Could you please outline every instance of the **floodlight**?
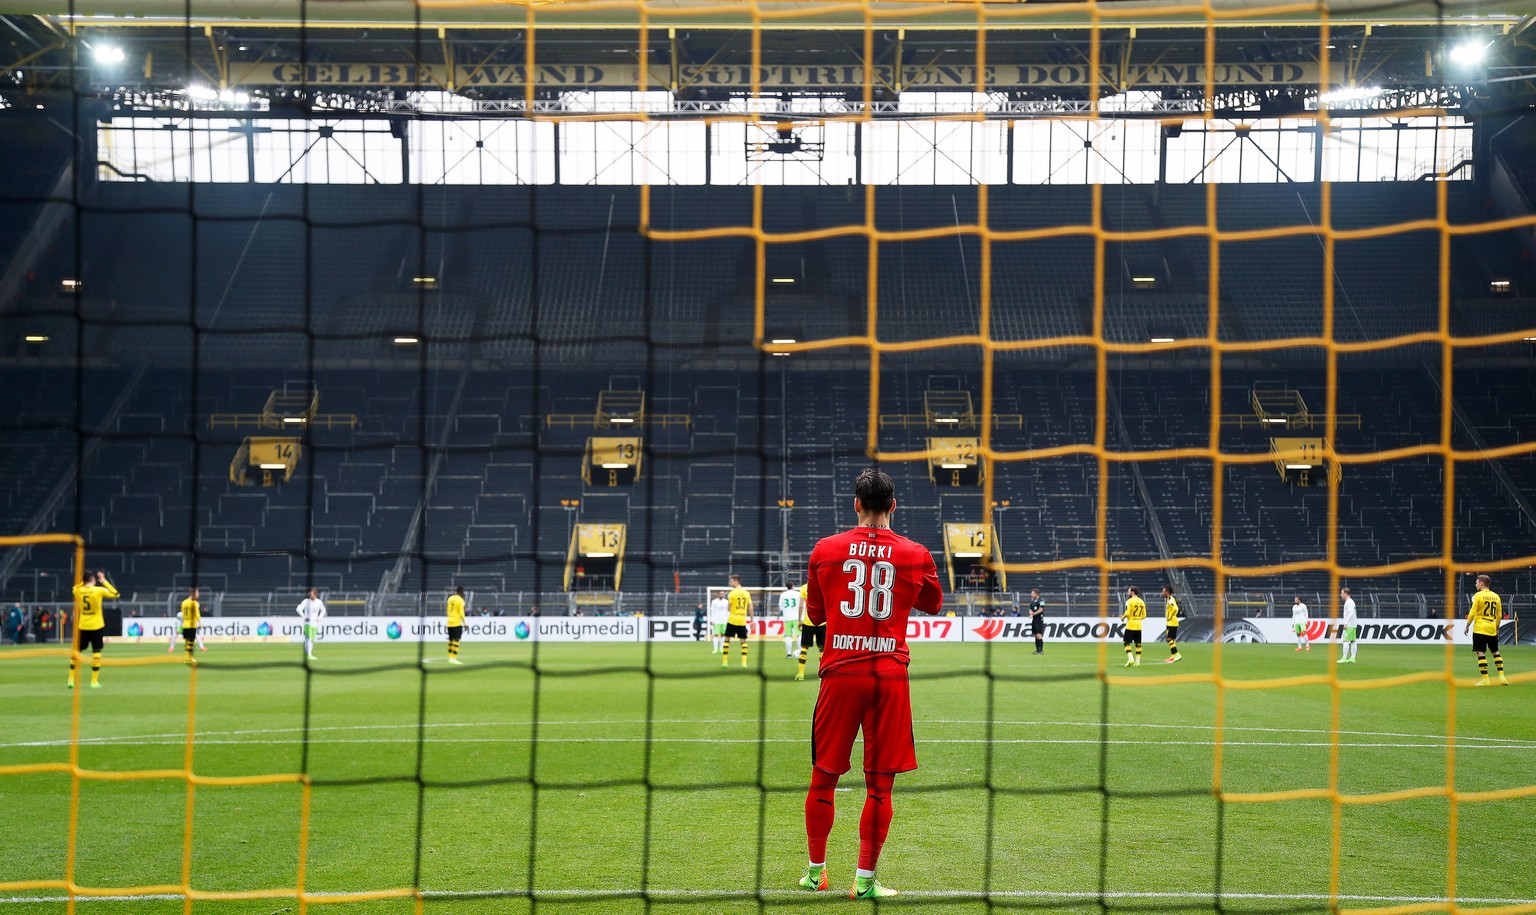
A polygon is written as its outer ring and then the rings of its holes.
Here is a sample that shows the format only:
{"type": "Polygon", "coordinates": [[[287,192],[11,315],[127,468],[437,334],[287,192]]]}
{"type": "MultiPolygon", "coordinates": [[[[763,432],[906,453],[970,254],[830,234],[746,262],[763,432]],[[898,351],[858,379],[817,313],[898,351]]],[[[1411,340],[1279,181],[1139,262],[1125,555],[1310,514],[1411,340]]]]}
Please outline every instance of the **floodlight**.
{"type": "Polygon", "coordinates": [[[600,465],[602,469],[626,469],[630,467],[630,464],[625,462],[611,462],[607,463],[603,463],[600,465]]]}
{"type": "Polygon", "coordinates": [[[46,342],[50,339],[48,335],[32,334],[24,336],[24,341],[28,343],[41,343],[46,342]]]}
{"type": "Polygon", "coordinates": [[[259,469],[266,470],[286,470],[286,465],[282,463],[262,463],[258,465],[259,469]]]}
{"type": "Polygon", "coordinates": [[[1167,336],[1156,336],[1149,338],[1151,343],[1168,344],[1176,342],[1175,338],[1167,336]]]}
{"type": "Polygon", "coordinates": [[[585,554],[586,558],[612,558],[616,555],[612,552],[593,552],[585,554]]]}
{"type": "Polygon", "coordinates": [[[955,558],[981,558],[983,554],[979,552],[956,552],[953,554],[955,558]]]}
{"type": "Polygon", "coordinates": [[[394,338],[393,342],[398,345],[412,345],[420,343],[419,338],[410,336],[399,336],[394,338]]]}
{"type": "Polygon", "coordinates": [[[1304,470],[1311,469],[1313,465],[1307,464],[1289,463],[1285,465],[1287,469],[1298,470],[1304,470]]]}
{"type": "Polygon", "coordinates": [[[940,469],[958,470],[967,469],[970,465],[963,463],[940,463],[940,469]]]}
{"type": "Polygon", "coordinates": [[[113,64],[122,62],[127,58],[124,50],[119,46],[111,44],[97,44],[91,48],[93,60],[101,64],[113,64]]]}
{"type": "Polygon", "coordinates": [[[1468,40],[1451,49],[1448,56],[1452,62],[1464,67],[1472,67],[1482,63],[1492,42],[1484,42],[1476,40],[1468,40]]]}
{"type": "Polygon", "coordinates": [[[1384,88],[1377,86],[1344,86],[1322,95],[1318,98],[1319,104],[1330,105],[1335,105],[1342,102],[1362,101],[1376,98],[1383,94],[1384,88]]]}

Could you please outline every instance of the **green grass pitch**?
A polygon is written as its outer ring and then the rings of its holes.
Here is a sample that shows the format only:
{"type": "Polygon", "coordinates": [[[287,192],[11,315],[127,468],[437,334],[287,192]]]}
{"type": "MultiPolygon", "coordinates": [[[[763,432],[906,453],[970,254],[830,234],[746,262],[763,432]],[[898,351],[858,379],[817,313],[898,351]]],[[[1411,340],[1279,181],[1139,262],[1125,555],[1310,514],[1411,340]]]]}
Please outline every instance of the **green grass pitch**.
{"type": "MultiPolygon", "coordinates": [[[[424,671],[411,645],[322,645],[307,677],[296,646],[212,646],[197,669],[195,772],[233,777],[306,771],[314,778],[304,886],[312,892],[345,893],[420,885],[430,914],[792,912],[866,905],[848,900],[863,790],[857,770],[844,780],[828,857],[834,892],[815,896],[793,888],[805,858],[802,809],[815,681],[797,683],[779,642],[754,643],[750,670],[726,670],[700,645],[496,644],[466,643],[457,669],[432,644],[424,671]]],[[[999,910],[1212,912],[1219,885],[1224,911],[1327,911],[1334,806],[1324,799],[1218,805],[1211,795],[1219,695],[1213,684],[1158,684],[1169,676],[1210,670],[1214,645],[1186,645],[1184,664],[1162,665],[1163,646],[1148,645],[1144,667],[1123,671],[1117,645],[1107,655],[1112,685],[1099,680],[1097,646],[963,645],[913,645],[913,692],[921,770],[897,779],[894,826],[880,866],[882,880],[907,892],[893,907],[955,915],[999,910]]],[[[1446,784],[1449,713],[1454,708],[1456,788],[1475,792],[1536,784],[1536,711],[1529,685],[1450,691],[1441,681],[1339,693],[1337,786],[1351,795],[1446,784]]],[[[1450,803],[1444,796],[1342,808],[1341,907],[1376,907],[1445,897],[1453,853],[1456,896],[1477,905],[1536,902],[1536,801],[1532,797],[1458,804],[1452,853],[1450,803]]],[[[186,753],[190,671],[160,647],[110,645],[108,659],[163,658],[167,664],[106,667],[103,689],[80,694],[81,765],[92,770],[180,769],[186,753]]],[[[75,878],[82,886],[106,888],[180,883],[188,809],[186,782],[166,778],[82,783],[75,878]]],[[[295,886],[300,846],[301,789],[285,784],[198,787],[191,809],[193,887],[229,892],[295,886]]],[[[1334,726],[1331,688],[1315,685],[1224,692],[1223,786],[1237,792],[1330,787],[1334,726]]],[[[0,766],[68,760],[71,703],[63,660],[0,656],[0,766]]],[[[0,883],[61,878],[65,872],[70,777],[0,775],[0,883]]],[[[1284,645],[1223,645],[1225,674],[1250,681],[1326,672],[1330,647],[1299,655],[1284,645]]],[[[1444,668],[1444,649],[1366,646],[1340,676],[1349,682],[1444,668]]],[[[0,915],[65,913],[60,890],[0,890],[0,915]]],[[[80,913],[181,914],[181,898],[82,900],[80,913]]],[[[198,915],[265,915],[302,910],[293,898],[195,903],[198,915]]],[[[413,899],[310,904],[317,913],[413,913],[413,899]]],[[[1471,651],[1456,651],[1458,677],[1476,674],[1471,651]]],[[[1536,662],[1514,648],[1505,655],[1513,673],[1536,662]]]]}

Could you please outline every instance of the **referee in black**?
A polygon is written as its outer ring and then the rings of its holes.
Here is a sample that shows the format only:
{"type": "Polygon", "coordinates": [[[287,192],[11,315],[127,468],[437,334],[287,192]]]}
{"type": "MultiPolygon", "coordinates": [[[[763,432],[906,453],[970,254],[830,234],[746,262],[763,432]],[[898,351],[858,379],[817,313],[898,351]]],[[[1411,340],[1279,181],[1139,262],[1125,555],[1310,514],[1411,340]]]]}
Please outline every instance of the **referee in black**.
{"type": "Polygon", "coordinates": [[[1045,604],[1041,597],[1038,589],[1031,589],[1031,601],[1029,605],[1032,634],[1035,642],[1035,655],[1043,654],[1044,634],[1045,634],[1044,613],[1045,604]]]}

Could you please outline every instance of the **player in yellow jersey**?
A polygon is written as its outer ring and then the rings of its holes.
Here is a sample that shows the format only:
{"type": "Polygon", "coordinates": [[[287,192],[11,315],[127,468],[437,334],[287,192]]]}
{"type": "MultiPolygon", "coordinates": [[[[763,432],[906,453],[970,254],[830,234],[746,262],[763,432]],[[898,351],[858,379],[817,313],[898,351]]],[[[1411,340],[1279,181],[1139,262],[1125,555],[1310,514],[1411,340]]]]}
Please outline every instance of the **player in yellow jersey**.
{"type": "Polygon", "coordinates": [[[101,603],[106,598],[119,598],[119,593],[107,579],[103,571],[85,573],[82,582],[74,586],[73,592],[80,605],[79,615],[76,625],[75,646],[71,656],[67,688],[74,688],[77,661],[89,646],[91,653],[92,670],[90,688],[100,688],[99,675],[104,642],[105,621],[101,603]]]}
{"type": "Polygon", "coordinates": [[[818,651],[818,658],[825,649],[826,637],[826,624],[816,625],[809,619],[806,601],[807,585],[802,585],[800,589],[801,596],[800,607],[801,616],[800,623],[800,650],[798,658],[798,670],[795,680],[804,681],[809,649],[814,645],[818,651]]]}
{"type": "Polygon", "coordinates": [[[460,643],[463,631],[466,605],[464,587],[458,586],[455,591],[447,600],[446,608],[448,645],[448,663],[456,665],[462,664],[458,657],[460,643]]]}
{"type": "Polygon", "coordinates": [[[198,629],[200,625],[200,616],[199,589],[194,587],[189,590],[189,596],[181,602],[179,615],[181,626],[181,634],[185,647],[185,665],[196,665],[194,654],[198,639],[198,629]]]}
{"type": "Polygon", "coordinates": [[[1493,655],[1500,685],[1508,685],[1498,641],[1498,631],[1503,614],[1500,596],[1491,590],[1489,576],[1481,573],[1476,580],[1476,590],[1463,634],[1471,630],[1473,638],[1473,649],[1477,657],[1480,676],[1477,686],[1489,686],[1487,654],[1493,655]]]}
{"type": "Polygon", "coordinates": [[[1124,642],[1126,654],[1126,667],[1140,666],[1142,650],[1142,631],[1147,612],[1147,608],[1136,587],[1132,586],[1128,588],[1124,611],[1120,618],[1125,621],[1124,642]]]}
{"type": "Polygon", "coordinates": [[[748,650],[749,634],[747,625],[752,613],[753,603],[750,593],[742,587],[740,576],[734,574],[729,577],[732,589],[727,596],[729,611],[722,648],[722,668],[728,667],[730,639],[738,637],[741,641],[741,666],[745,669],[748,665],[748,650]]]}
{"type": "MultiPolygon", "coordinates": [[[[167,653],[171,653],[176,650],[178,643],[183,641],[181,631],[183,627],[182,620],[182,613],[178,604],[178,609],[173,611],[172,616],[173,625],[168,635],[167,653]]],[[[206,651],[207,647],[199,628],[195,641],[197,649],[201,651],[206,651]]],[[[191,595],[193,599],[197,599],[196,588],[192,588],[191,595]]]]}
{"type": "Polygon", "coordinates": [[[1174,663],[1183,659],[1178,649],[1177,642],[1179,627],[1183,615],[1181,610],[1170,586],[1164,586],[1161,591],[1165,601],[1165,638],[1169,646],[1170,656],[1164,663],[1174,663]]]}

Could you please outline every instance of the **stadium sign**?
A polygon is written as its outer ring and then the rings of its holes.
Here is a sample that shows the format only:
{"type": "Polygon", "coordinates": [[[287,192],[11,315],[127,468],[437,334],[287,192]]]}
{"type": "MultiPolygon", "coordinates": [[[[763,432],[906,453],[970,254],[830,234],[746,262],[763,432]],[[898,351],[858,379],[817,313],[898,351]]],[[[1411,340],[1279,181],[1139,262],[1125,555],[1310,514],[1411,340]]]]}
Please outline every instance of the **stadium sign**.
{"type": "MultiPolygon", "coordinates": [[[[1357,628],[1357,641],[1374,644],[1471,645],[1471,635],[1463,633],[1465,620],[1392,618],[1362,620],[1357,628]]],[[[1228,624],[1225,641],[1273,642],[1294,644],[1296,639],[1291,621],[1287,617],[1248,619],[1228,624]],[[1244,635],[1257,636],[1234,638],[1237,626],[1244,627],[1244,635]]],[[[1337,621],[1313,619],[1307,626],[1307,638],[1313,642],[1336,643],[1342,636],[1342,628],[1337,621]]],[[[1509,620],[1500,625],[1500,641],[1507,644],[1514,641],[1516,622],[1509,620]]]]}
{"type": "MultiPolygon", "coordinates": [[[[908,642],[959,642],[963,640],[964,619],[953,617],[924,617],[915,614],[908,620],[907,637],[908,642]]],[[[645,640],[664,642],[695,642],[693,616],[656,616],[643,618],[645,640]]],[[[749,633],[753,639],[770,641],[784,638],[784,627],[782,619],[772,618],[759,618],[748,622],[749,633]]],[[[704,637],[709,637],[706,629],[701,631],[704,637]]]]}
{"type": "MultiPolygon", "coordinates": [[[[708,633],[695,630],[693,616],[535,617],[467,617],[464,635],[465,642],[691,642],[708,633]]],[[[379,617],[332,617],[320,625],[319,642],[440,642],[448,638],[443,618],[383,616],[379,617]]],[[[926,617],[915,614],[908,622],[908,642],[1024,643],[1034,641],[1027,618],[926,617]]],[[[1362,621],[1357,639],[1371,644],[1470,645],[1471,637],[1462,633],[1464,621],[1392,618],[1362,621]]],[[[302,625],[295,616],[205,617],[199,631],[210,642],[247,643],[303,641],[302,625]]],[[[1063,617],[1045,622],[1046,642],[1121,643],[1125,624],[1117,619],[1063,617]]],[[[1219,635],[1223,642],[1295,644],[1295,635],[1288,617],[1227,619],[1219,635]]],[[[179,621],[164,617],[124,619],[124,635],[110,641],[128,643],[164,643],[180,632],[179,621]]],[[[1213,642],[1217,636],[1212,619],[1190,619],[1180,628],[1179,641],[1187,643],[1213,642]]],[[[1342,635],[1337,621],[1314,619],[1307,626],[1308,639],[1320,643],[1336,643],[1342,635]]],[[[769,641],[783,639],[782,619],[753,619],[749,628],[754,639],[769,641]]],[[[1143,641],[1154,644],[1164,638],[1160,620],[1145,627],[1143,641]]],[[[1509,644],[1517,638],[1514,620],[1501,625],[1500,641],[1509,644]]]]}
{"type": "MultiPolygon", "coordinates": [[[[465,620],[463,640],[490,642],[635,642],[640,640],[641,620],[631,616],[614,617],[470,617],[465,620]]],[[[319,626],[319,642],[434,642],[447,640],[446,624],[441,617],[368,616],[364,617],[330,617],[319,626]]],[[[209,640],[231,642],[303,641],[303,626],[295,616],[270,617],[205,617],[199,631],[209,640]]],[[[166,618],[152,619],[132,619],[125,621],[124,636],[112,640],[133,643],[168,641],[173,631],[179,633],[179,622],[166,618]]]]}
{"type": "MultiPolygon", "coordinates": [[[[204,617],[199,628],[199,638],[206,643],[285,642],[292,639],[276,632],[270,621],[253,618],[219,617],[204,617]]],[[[144,643],[167,643],[173,635],[179,639],[182,629],[178,618],[144,618],[130,617],[123,620],[123,635],[107,637],[109,641],[131,644],[144,643]]]]}
{"type": "MultiPolygon", "coordinates": [[[[1397,618],[1381,618],[1361,622],[1356,636],[1360,642],[1379,644],[1442,644],[1470,645],[1471,637],[1462,633],[1464,621],[1397,618]]],[[[1099,642],[1122,643],[1125,625],[1120,619],[1070,618],[1051,619],[1045,623],[1045,641],[1050,642],[1099,642]]],[[[1296,637],[1289,617],[1227,619],[1222,626],[1220,641],[1232,643],[1274,643],[1295,645],[1296,637]]],[[[966,619],[964,638],[965,642],[1033,642],[1029,620],[1021,618],[966,619]]],[[[1209,643],[1216,639],[1214,621],[1209,619],[1189,619],[1180,627],[1179,641],[1185,643],[1209,643]]],[[[1343,634],[1337,621],[1315,619],[1309,622],[1306,633],[1310,642],[1337,643],[1343,634]]],[[[1149,622],[1143,631],[1143,643],[1154,643],[1165,639],[1162,621],[1149,622]]],[[[1506,621],[1501,628],[1500,642],[1512,643],[1515,636],[1513,621],[1506,621]]]]}
{"type": "MultiPolygon", "coordinates": [[[[1119,642],[1123,636],[1124,623],[1120,621],[1090,618],[1046,620],[1044,637],[1049,642],[1096,642],[1108,640],[1119,642]]],[[[1033,642],[1031,623],[1027,618],[971,618],[965,627],[964,642],[1033,642]]]]}
{"type": "MultiPolygon", "coordinates": [[[[529,83],[528,68],[521,64],[448,65],[440,64],[327,62],[323,63],[271,63],[243,77],[242,84],[316,88],[335,87],[440,88],[456,90],[524,88],[529,83]]],[[[903,67],[876,66],[868,74],[875,88],[909,90],[999,90],[1041,88],[1086,88],[1092,84],[1093,69],[1085,63],[988,65],[979,71],[974,65],[932,65],[903,67]]],[[[843,92],[864,87],[867,72],[859,65],[765,65],[709,64],[678,67],[677,89],[804,90],[830,89],[843,92]]],[[[642,75],[640,66],[629,64],[539,64],[533,70],[535,84],[542,89],[599,89],[670,88],[674,77],[667,66],[652,66],[642,75]]],[[[1121,91],[1169,87],[1200,88],[1209,78],[1203,63],[1110,64],[1099,67],[1097,85],[1121,91]]],[[[1322,84],[1323,72],[1319,63],[1218,62],[1208,73],[1211,85],[1222,88],[1322,84]]],[[[1343,84],[1345,72],[1340,65],[1330,67],[1329,85],[1343,84]]]]}

